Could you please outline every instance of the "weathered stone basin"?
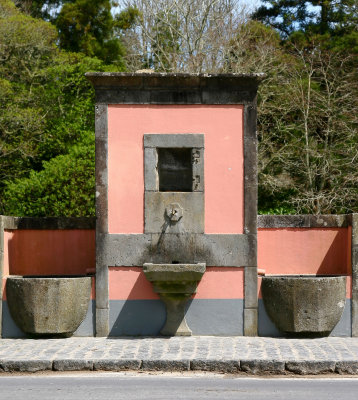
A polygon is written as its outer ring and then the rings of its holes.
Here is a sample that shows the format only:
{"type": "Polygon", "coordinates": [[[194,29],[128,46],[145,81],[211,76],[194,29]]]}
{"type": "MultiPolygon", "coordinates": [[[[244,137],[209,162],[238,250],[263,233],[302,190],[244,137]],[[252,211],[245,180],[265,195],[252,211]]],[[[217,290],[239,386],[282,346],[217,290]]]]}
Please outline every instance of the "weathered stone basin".
{"type": "Polygon", "coordinates": [[[165,336],[189,336],[193,333],[188,326],[185,317],[185,307],[188,300],[196,291],[197,285],[201,279],[206,269],[206,263],[187,264],[155,264],[147,263],[143,265],[143,271],[148,280],[153,284],[154,291],[159,294],[161,300],[165,303],[167,312],[166,322],[160,333],[165,336]]]}
{"type": "Polygon", "coordinates": [[[91,277],[54,277],[16,276],[11,276],[7,278],[6,287],[6,293],[8,305],[12,318],[20,329],[25,333],[31,336],[40,337],[49,337],[53,336],[66,337],[71,336],[76,330],[84,319],[87,313],[91,290],[91,277]]]}
{"type": "Polygon", "coordinates": [[[293,336],[311,337],[318,336],[328,336],[339,321],[342,315],[344,309],[346,296],[346,276],[321,276],[297,275],[295,276],[267,276],[262,278],[262,296],[267,313],[278,329],[287,334],[293,336]]]}

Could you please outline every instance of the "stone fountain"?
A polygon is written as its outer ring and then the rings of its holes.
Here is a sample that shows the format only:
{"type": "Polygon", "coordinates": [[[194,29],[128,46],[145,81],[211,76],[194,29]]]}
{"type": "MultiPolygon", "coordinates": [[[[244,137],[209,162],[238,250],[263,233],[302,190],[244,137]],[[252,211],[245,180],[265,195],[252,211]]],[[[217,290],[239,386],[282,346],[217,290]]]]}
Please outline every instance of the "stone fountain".
{"type": "Polygon", "coordinates": [[[258,86],[263,74],[174,74],[138,72],[134,73],[87,73],[87,77],[94,84],[96,96],[96,336],[144,335],[187,335],[192,334],[209,335],[257,335],[257,237],[256,99],[258,86]],[[166,306],[166,315],[162,303],[166,306]]]}
{"type": "Polygon", "coordinates": [[[143,267],[144,274],[153,285],[154,290],[165,304],[167,313],[166,322],[160,333],[165,336],[189,336],[193,333],[188,326],[185,317],[185,308],[188,301],[192,295],[196,293],[197,284],[201,279],[206,269],[205,263],[189,264],[157,264],[145,263],[143,267]]]}

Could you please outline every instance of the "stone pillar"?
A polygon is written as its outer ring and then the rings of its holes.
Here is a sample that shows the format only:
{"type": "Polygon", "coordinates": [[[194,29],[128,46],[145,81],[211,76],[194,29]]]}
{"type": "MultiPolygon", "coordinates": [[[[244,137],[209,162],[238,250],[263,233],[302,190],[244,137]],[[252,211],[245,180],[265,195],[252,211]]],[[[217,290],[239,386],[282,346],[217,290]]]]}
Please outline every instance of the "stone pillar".
{"type": "Polygon", "coordinates": [[[4,217],[0,215],[0,339],[2,336],[2,307],[3,291],[3,287],[2,283],[4,272],[4,217]]]}
{"type": "Polygon", "coordinates": [[[244,297],[244,336],[256,336],[258,331],[258,321],[257,272],[257,137],[256,126],[257,124],[256,97],[252,103],[245,105],[244,116],[244,215],[244,234],[248,235],[250,242],[250,263],[245,268],[244,297]]]}
{"type": "Polygon", "coordinates": [[[356,213],[351,215],[352,217],[352,227],[351,244],[352,248],[351,252],[352,266],[352,337],[358,337],[358,214],[356,213]]]}
{"type": "Polygon", "coordinates": [[[108,231],[108,176],[107,172],[108,164],[108,136],[107,125],[108,121],[107,116],[107,104],[97,103],[95,109],[95,126],[96,144],[95,155],[96,167],[95,171],[96,179],[96,324],[95,335],[101,337],[106,337],[109,333],[109,294],[108,271],[108,267],[103,258],[103,242],[108,231]]]}

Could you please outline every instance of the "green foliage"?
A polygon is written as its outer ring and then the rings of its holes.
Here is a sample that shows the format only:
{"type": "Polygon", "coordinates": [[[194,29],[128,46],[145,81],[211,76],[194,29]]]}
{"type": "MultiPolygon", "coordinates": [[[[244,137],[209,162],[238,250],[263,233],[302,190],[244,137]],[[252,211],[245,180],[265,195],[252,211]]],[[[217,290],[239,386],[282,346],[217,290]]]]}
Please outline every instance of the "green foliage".
{"type": "Polygon", "coordinates": [[[120,66],[123,66],[123,57],[125,50],[122,43],[117,39],[113,37],[113,32],[115,25],[115,21],[111,13],[111,4],[110,0],[77,0],[73,2],[64,4],[55,22],[59,32],[60,47],[66,50],[74,52],[81,52],[91,57],[97,57],[108,63],[115,63],[120,66]]]}
{"type": "MultiPolygon", "coordinates": [[[[94,143],[94,90],[84,75],[87,71],[119,70],[117,66],[106,67],[99,59],[87,57],[83,54],[60,51],[56,46],[57,38],[56,30],[51,24],[20,13],[11,3],[0,0],[0,95],[2,100],[0,104],[0,214],[9,209],[9,198],[4,195],[5,185],[30,176],[37,177],[36,173],[42,170],[45,162],[61,155],[68,158],[68,154],[74,146],[80,143],[94,143]]],[[[78,196],[91,197],[92,191],[85,181],[78,191],[78,196]]],[[[47,213],[53,213],[53,206],[49,203],[47,213]]],[[[57,166],[63,168],[65,160],[57,166]]],[[[72,212],[76,213],[78,209],[74,208],[72,212]]]]}
{"type": "Polygon", "coordinates": [[[95,192],[94,161],[95,157],[93,133],[88,131],[81,143],[72,147],[67,155],[60,155],[48,161],[43,162],[43,170],[38,172],[32,171],[29,177],[16,180],[7,184],[4,196],[7,200],[4,212],[8,215],[25,216],[91,216],[95,214],[95,192]]]}
{"type": "MultiPolygon", "coordinates": [[[[259,159],[260,171],[259,179],[261,203],[271,199],[273,208],[277,208],[279,203],[284,207],[293,207],[300,213],[345,213],[357,210],[357,190],[358,174],[354,168],[357,151],[357,127],[356,116],[358,109],[357,95],[358,91],[356,72],[353,68],[355,56],[346,52],[333,51],[327,43],[328,39],[323,35],[313,35],[309,37],[302,33],[296,33],[285,43],[284,54],[285,69],[268,86],[265,81],[260,89],[259,108],[260,155],[259,159]],[[287,194],[282,198],[281,193],[287,194]]],[[[261,208],[271,208],[268,203],[261,208]]]]}
{"type": "Polygon", "coordinates": [[[146,68],[151,68],[157,71],[170,72],[175,61],[176,55],[179,53],[180,49],[179,21],[174,14],[166,15],[160,13],[156,17],[155,28],[153,32],[155,39],[152,48],[152,52],[151,59],[147,63],[146,68]]]}
{"type": "Polygon", "coordinates": [[[258,214],[262,215],[265,214],[275,215],[296,214],[298,213],[296,208],[291,202],[286,200],[291,198],[297,194],[297,191],[291,188],[281,188],[281,190],[277,192],[271,193],[273,191],[267,190],[266,186],[261,184],[258,189],[258,214]]]}
{"type": "Polygon", "coordinates": [[[268,70],[268,77],[260,87],[259,96],[259,177],[259,209],[265,212],[283,207],[293,208],[299,213],[337,213],[358,212],[358,174],[355,167],[358,143],[356,115],[358,111],[358,79],[356,66],[358,59],[358,9],[356,0],[299,1],[295,0],[269,0],[254,13],[255,18],[276,29],[281,35],[281,54],[275,54],[283,68],[275,71],[268,70]]]}
{"type": "Polygon", "coordinates": [[[303,0],[265,0],[263,5],[256,10],[252,17],[273,27],[279,31],[283,37],[288,37],[294,32],[298,30],[315,33],[324,34],[330,31],[334,31],[343,27],[347,28],[349,25],[353,26],[353,14],[357,12],[356,5],[356,0],[313,0],[307,1],[303,0]]]}
{"type": "Polygon", "coordinates": [[[46,20],[51,20],[57,9],[64,3],[73,0],[15,0],[16,6],[23,12],[35,18],[42,18],[46,20]]]}
{"type": "Polygon", "coordinates": [[[216,72],[263,72],[267,74],[259,89],[258,98],[259,165],[259,212],[283,214],[302,213],[333,213],[358,212],[357,128],[358,100],[358,9],[356,0],[269,0],[253,14],[256,20],[234,21],[230,3],[204,1],[196,8],[194,2],[141,0],[126,2],[127,7],[114,17],[110,9],[116,3],[110,0],[0,0],[0,171],[0,213],[40,216],[59,215],[77,216],[94,215],[94,91],[83,75],[88,71],[124,70],[124,58],[132,69],[148,67],[163,71],[216,72]]]}
{"type": "Polygon", "coordinates": [[[2,18],[16,14],[16,10],[15,5],[11,0],[0,0],[0,18],[2,18]]]}
{"type": "Polygon", "coordinates": [[[138,19],[141,15],[139,11],[136,7],[132,7],[130,6],[125,9],[115,16],[115,26],[118,30],[123,31],[129,29],[134,25],[135,25],[138,19]]]}
{"type": "Polygon", "coordinates": [[[55,45],[57,37],[55,28],[49,23],[29,17],[19,13],[13,8],[13,14],[9,14],[5,12],[0,12],[0,75],[16,83],[25,81],[30,84],[39,77],[40,72],[39,70],[48,64],[49,59],[55,55],[56,49],[55,45]]]}
{"type": "Polygon", "coordinates": [[[36,94],[46,106],[46,114],[45,125],[43,131],[43,140],[38,144],[39,165],[33,167],[41,167],[41,160],[47,160],[60,154],[66,153],[71,146],[81,140],[82,131],[85,135],[88,130],[94,131],[94,91],[92,86],[86,78],[84,74],[89,71],[102,71],[106,69],[103,63],[98,59],[86,57],[81,54],[61,52],[57,57],[52,64],[47,67],[44,71],[47,79],[45,84],[37,89],[36,94]]]}
{"type": "MultiPolygon", "coordinates": [[[[0,104],[0,195],[5,180],[25,176],[32,165],[33,160],[38,156],[39,143],[43,140],[43,135],[45,124],[46,104],[41,103],[41,98],[36,94],[38,89],[45,82],[44,68],[53,61],[57,53],[55,45],[56,31],[49,23],[23,15],[6,1],[2,1],[0,11],[0,91],[2,100],[0,104]]],[[[0,196],[0,212],[3,201],[0,196]]]]}

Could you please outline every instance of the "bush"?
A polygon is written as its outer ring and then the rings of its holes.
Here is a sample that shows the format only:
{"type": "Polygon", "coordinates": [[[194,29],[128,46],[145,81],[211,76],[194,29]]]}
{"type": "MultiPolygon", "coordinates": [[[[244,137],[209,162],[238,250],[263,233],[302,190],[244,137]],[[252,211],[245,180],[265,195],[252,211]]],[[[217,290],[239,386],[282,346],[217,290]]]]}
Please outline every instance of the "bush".
{"type": "Polygon", "coordinates": [[[95,154],[94,141],[92,137],[93,133],[89,132],[81,144],[73,146],[67,155],[60,155],[48,161],[43,162],[43,170],[38,172],[32,171],[29,177],[16,180],[7,184],[5,190],[5,195],[6,205],[5,212],[7,215],[26,216],[36,216],[40,217],[49,216],[91,216],[95,215],[95,179],[94,175],[95,161],[95,154]]]}

